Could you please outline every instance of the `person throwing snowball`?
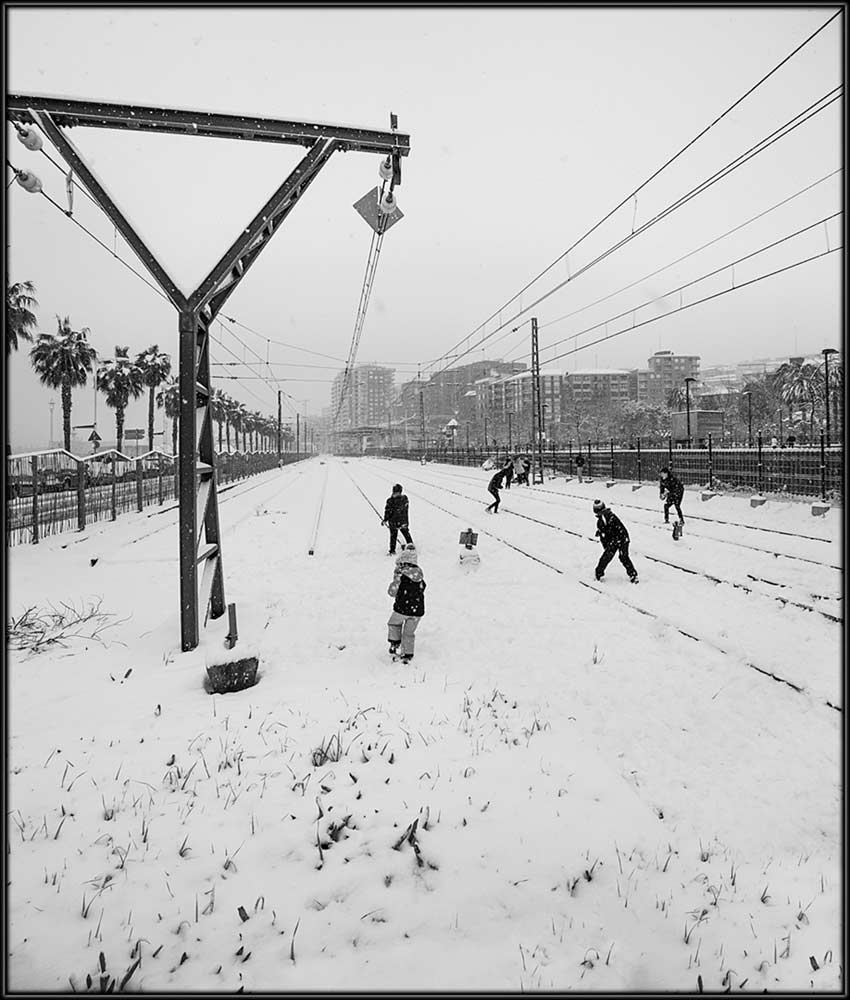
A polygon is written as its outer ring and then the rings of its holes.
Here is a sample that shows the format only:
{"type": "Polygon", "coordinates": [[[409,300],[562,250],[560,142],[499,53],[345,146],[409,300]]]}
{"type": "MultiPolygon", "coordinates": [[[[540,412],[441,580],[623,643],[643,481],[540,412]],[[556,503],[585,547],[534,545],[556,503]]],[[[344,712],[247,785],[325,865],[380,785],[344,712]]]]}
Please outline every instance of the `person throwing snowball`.
{"type": "Polygon", "coordinates": [[[671,474],[667,467],[663,467],[660,471],[660,496],[664,503],[664,522],[669,524],[669,513],[670,505],[674,506],[680,522],[685,522],[681,509],[681,502],[683,498],[684,490],[683,484],[678,478],[671,474]]]}
{"type": "Polygon", "coordinates": [[[638,583],[638,574],[629,557],[629,548],[630,540],[628,532],[619,518],[600,499],[593,501],[593,510],[597,518],[597,528],[596,533],[603,547],[603,552],[595,569],[595,579],[601,582],[606,568],[613,558],[617,554],[628,575],[630,582],[638,583]]]}

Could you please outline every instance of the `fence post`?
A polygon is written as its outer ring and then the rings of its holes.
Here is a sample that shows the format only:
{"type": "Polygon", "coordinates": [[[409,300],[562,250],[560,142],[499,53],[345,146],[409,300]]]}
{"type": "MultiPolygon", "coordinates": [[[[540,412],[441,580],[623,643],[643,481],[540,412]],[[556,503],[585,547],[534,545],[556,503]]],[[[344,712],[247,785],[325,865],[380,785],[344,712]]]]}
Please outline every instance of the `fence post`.
{"type": "Polygon", "coordinates": [[[116,500],[116,484],[117,480],[116,471],[115,453],[113,452],[111,456],[111,518],[113,521],[117,519],[116,500]]]}
{"type": "Polygon", "coordinates": [[[83,461],[77,461],[77,497],[78,519],[78,531],[85,530],[86,522],[85,483],[85,475],[86,463],[83,461]]]}
{"type": "Polygon", "coordinates": [[[610,441],[611,473],[611,479],[613,480],[615,477],[615,466],[614,449],[614,445],[613,438],[611,438],[610,441]]]}
{"type": "Polygon", "coordinates": [[[672,473],[672,436],[668,434],[668,467],[672,473]]]}
{"type": "Polygon", "coordinates": [[[825,448],[825,439],[824,432],[822,429],[820,435],[820,448],[821,488],[821,493],[822,499],[825,503],[827,499],[826,482],[826,471],[825,448]]]}
{"type": "Polygon", "coordinates": [[[161,506],[163,502],[163,486],[162,463],[162,454],[157,454],[158,470],[158,502],[161,506]]]}
{"type": "Polygon", "coordinates": [[[709,489],[713,491],[713,444],[711,431],[708,434],[708,465],[709,485],[709,489]]]}
{"type": "Polygon", "coordinates": [[[758,475],[758,487],[759,495],[763,493],[764,480],[763,475],[763,452],[762,454],[763,444],[762,433],[760,430],[757,435],[757,447],[758,461],[757,465],[758,475]]]}
{"type": "Polygon", "coordinates": [[[556,467],[556,449],[554,437],[551,444],[552,460],[552,477],[554,478],[557,472],[556,467]]]}
{"type": "Polygon", "coordinates": [[[37,456],[33,455],[31,459],[31,465],[33,485],[32,520],[33,544],[38,544],[39,540],[38,501],[38,461],[37,456]]]}
{"type": "Polygon", "coordinates": [[[136,458],[135,462],[137,505],[137,509],[140,513],[143,509],[143,468],[140,460],[136,458]]]}
{"type": "Polygon", "coordinates": [[[591,444],[589,438],[587,443],[588,465],[588,472],[587,474],[589,479],[592,478],[592,461],[591,444]]]}
{"type": "Polygon", "coordinates": [[[639,485],[642,481],[642,468],[641,449],[640,438],[638,437],[636,442],[637,446],[637,458],[638,480],[639,485]]]}

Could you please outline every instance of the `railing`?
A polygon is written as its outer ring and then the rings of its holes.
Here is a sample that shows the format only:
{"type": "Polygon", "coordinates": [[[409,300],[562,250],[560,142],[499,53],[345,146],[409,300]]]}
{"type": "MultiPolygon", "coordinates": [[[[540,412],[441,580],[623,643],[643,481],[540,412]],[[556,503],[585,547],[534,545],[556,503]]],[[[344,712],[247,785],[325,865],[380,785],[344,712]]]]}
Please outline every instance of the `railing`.
{"type": "MultiPolygon", "coordinates": [[[[177,497],[177,456],[155,450],[133,459],[113,449],[81,458],[62,449],[7,456],[6,487],[6,545],[36,542],[49,535],[71,530],[82,530],[91,522],[116,519],[119,514],[162,504],[177,497]]],[[[275,468],[279,464],[277,452],[223,453],[216,457],[216,477],[219,486],[275,468]]],[[[306,453],[283,452],[280,464],[288,464],[310,456],[306,453]]]]}
{"type": "MultiPolygon", "coordinates": [[[[840,500],[843,495],[843,446],[820,446],[785,448],[765,447],[761,441],[755,448],[717,448],[709,441],[705,448],[644,447],[637,440],[632,447],[596,446],[582,445],[581,452],[584,461],[583,478],[621,480],[639,483],[658,482],[660,469],[667,466],[685,485],[696,485],[721,492],[735,491],[840,500]]],[[[503,448],[489,449],[474,447],[428,449],[424,455],[428,460],[467,466],[481,466],[487,459],[501,465],[512,455],[521,454],[533,459],[532,450],[514,448],[510,454],[503,448]]],[[[565,448],[549,446],[543,453],[543,465],[549,474],[575,476],[575,459],[579,452],[578,446],[569,445],[565,448]]],[[[421,459],[422,450],[398,448],[389,449],[369,448],[363,454],[377,457],[421,459]]]]}

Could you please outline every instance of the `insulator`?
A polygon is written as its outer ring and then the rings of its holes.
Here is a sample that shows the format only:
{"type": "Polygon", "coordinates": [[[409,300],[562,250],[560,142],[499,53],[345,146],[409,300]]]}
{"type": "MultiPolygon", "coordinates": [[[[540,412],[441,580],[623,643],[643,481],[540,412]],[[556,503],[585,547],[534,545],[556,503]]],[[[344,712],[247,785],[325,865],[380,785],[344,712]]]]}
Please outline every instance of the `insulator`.
{"type": "Polygon", "coordinates": [[[42,183],[38,177],[33,173],[28,171],[20,171],[17,175],[17,183],[30,193],[39,193],[42,189],[42,183]]]}
{"type": "Polygon", "coordinates": [[[379,209],[382,214],[390,214],[396,211],[398,206],[395,197],[391,191],[387,191],[382,198],[379,204],[379,209]]]}
{"type": "Polygon", "coordinates": [[[382,161],[379,167],[379,174],[382,179],[387,180],[391,179],[393,171],[392,164],[392,160],[389,155],[384,161],[382,161]]]}
{"type": "Polygon", "coordinates": [[[43,141],[40,133],[31,127],[24,126],[18,132],[18,139],[29,151],[40,151],[43,146],[43,141]]]}

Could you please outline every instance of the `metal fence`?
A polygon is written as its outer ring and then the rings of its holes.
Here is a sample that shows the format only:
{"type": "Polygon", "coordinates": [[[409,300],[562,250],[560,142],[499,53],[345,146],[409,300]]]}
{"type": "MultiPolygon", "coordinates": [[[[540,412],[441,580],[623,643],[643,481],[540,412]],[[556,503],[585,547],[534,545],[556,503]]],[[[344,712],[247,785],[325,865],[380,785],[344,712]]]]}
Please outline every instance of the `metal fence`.
{"type": "MultiPolygon", "coordinates": [[[[720,492],[744,492],[839,500],[843,499],[843,445],[826,448],[822,438],[820,446],[785,448],[766,447],[761,440],[752,448],[714,447],[710,438],[706,447],[689,449],[666,447],[643,448],[639,440],[627,448],[586,444],[556,448],[552,446],[543,451],[543,465],[547,474],[574,476],[579,449],[584,461],[582,473],[584,478],[619,480],[641,483],[658,481],[661,467],[667,467],[686,485],[695,485],[720,492]]],[[[365,455],[438,461],[456,465],[479,466],[489,459],[495,464],[502,464],[518,452],[477,447],[463,448],[428,449],[424,457],[418,449],[366,449],[365,455]]],[[[534,459],[531,451],[519,451],[529,458],[534,459]]]]}
{"type": "MultiPolygon", "coordinates": [[[[6,544],[37,543],[42,538],[65,531],[82,530],[91,522],[116,519],[119,514],[162,504],[178,496],[176,457],[157,450],[132,459],[112,449],[81,458],[61,449],[8,456],[6,468],[6,544]]],[[[216,479],[220,486],[279,466],[277,452],[251,453],[222,453],[216,457],[216,479]]],[[[281,464],[288,464],[310,456],[305,453],[285,452],[280,457],[281,464]]]]}

